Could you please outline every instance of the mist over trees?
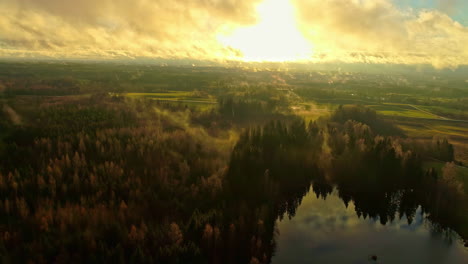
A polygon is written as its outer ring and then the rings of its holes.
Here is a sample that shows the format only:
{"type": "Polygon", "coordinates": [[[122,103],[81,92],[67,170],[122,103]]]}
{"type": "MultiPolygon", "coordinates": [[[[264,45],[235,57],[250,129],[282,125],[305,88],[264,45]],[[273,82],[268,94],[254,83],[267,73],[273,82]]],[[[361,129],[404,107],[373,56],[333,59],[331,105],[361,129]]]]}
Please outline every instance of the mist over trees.
{"type": "MultiPolygon", "coordinates": [[[[424,213],[435,232],[453,231],[467,240],[467,188],[460,180],[456,150],[451,140],[441,137],[423,141],[409,137],[394,120],[380,115],[368,106],[344,104],[312,121],[297,115],[293,107],[302,106],[302,98],[325,98],[346,94],[335,84],[329,89],[302,88],[293,91],[284,82],[305,83],[310,74],[273,73],[282,84],[267,83],[269,72],[255,74],[234,69],[213,71],[202,68],[138,67],[123,71],[116,65],[101,66],[99,74],[90,74],[84,66],[64,66],[66,73],[72,68],[78,72],[65,78],[60,67],[30,66],[16,72],[1,63],[0,97],[0,255],[3,263],[103,263],[270,263],[276,249],[278,219],[294,216],[304,197],[310,193],[324,199],[331,195],[338,195],[346,206],[353,203],[357,215],[386,224],[404,216],[411,223],[419,210],[424,213]],[[183,96],[168,99],[172,89],[177,89],[183,96]],[[133,97],[126,93],[149,93],[148,97],[133,97]],[[208,103],[192,104],[190,98],[202,99],[208,103]],[[53,74],[60,70],[60,79],[53,74]]],[[[370,96],[381,97],[381,91],[370,90],[370,96]]]]}
{"type": "MultiPolygon", "coordinates": [[[[404,214],[410,222],[420,204],[431,215],[431,219],[466,236],[464,208],[466,195],[454,176],[453,163],[448,163],[441,176],[432,169],[424,170],[421,165],[424,152],[420,153],[410,148],[415,144],[390,133],[399,130],[379,118],[374,111],[357,106],[341,107],[327,120],[306,123],[302,118],[280,119],[242,129],[236,143],[221,134],[217,137],[207,132],[218,125],[211,122],[206,126],[199,122],[200,115],[181,106],[177,107],[157,102],[129,100],[113,96],[102,95],[79,100],[79,104],[69,102],[43,105],[29,115],[29,120],[22,126],[7,124],[0,155],[0,222],[2,238],[0,248],[6,262],[26,261],[67,263],[72,262],[156,262],[177,263],[191,262],[232,263],[269,263],[275,249],[275,221],[285,215],[292,217],[310,187],[318,196],[325,197],[336,187],[345,204],[354,201],[358,215],[380,219],[382,225],[404,214]]],[[[227,99],[219,99],[219,106],[203,118],[229,117],[232,128],[273,111],[279,104],[227,99]]],[[[437,159],[453,161],[453,147],[445,139],[430,146],[437,159]]]]}

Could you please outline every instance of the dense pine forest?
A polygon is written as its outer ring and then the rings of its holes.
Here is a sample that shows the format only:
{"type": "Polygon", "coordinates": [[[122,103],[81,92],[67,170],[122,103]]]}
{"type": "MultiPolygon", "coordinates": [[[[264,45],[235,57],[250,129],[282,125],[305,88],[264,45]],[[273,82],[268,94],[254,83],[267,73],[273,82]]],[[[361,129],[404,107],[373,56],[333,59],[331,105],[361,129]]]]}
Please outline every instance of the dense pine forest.
{"type": "Polygon", "coordinates": [[[310,191],[324,199],[335,190],[346,206],[352,201],[359,217],[377,219],[384,225],[404,215],[411,223],[419,206],[427,214],[434,230],[440,232],[453,230],[464,239],[468,238],[467,191],[456,175],[456,167],[460,165],[454,155],[454,146],[445,138],[436,138],[429,143],[419,141],[407,136],[399,127],[370,108],[360,105],[344,105],[315,120],[307,120],[290,110],[291,97],[283,96],[283,91],[263,85],[228,89],[222,93],[213,93],[217,103],[206,109],[185,103],[129,97],[116,90],[88,94],[61,82],[53,86],[61,91],[60,96],[24,96],[24,89],[2,95],[2,108],[0,122],[0,254],[4,263],[269,263],[275,252],[276,221],[285,217],[293,217],[304,196],[310,191]],[[442,170],[423,165],[431,158],[446,162],[442,170]],[[72,88],[63,91],[62,85],[72,88]]]}

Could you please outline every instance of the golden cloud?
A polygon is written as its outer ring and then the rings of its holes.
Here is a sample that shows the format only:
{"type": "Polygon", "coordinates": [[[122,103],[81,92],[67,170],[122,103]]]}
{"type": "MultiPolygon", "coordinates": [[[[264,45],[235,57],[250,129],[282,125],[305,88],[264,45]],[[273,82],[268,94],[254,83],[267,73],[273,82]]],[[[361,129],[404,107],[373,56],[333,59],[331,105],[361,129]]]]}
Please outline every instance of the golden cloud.
{"type": "Polygon", "coordinates": [[[63,0],[5,0],[0,3],[0,55],[29,56],[39,55],[57,57],[94,57],[98,58],[115,57],[135,57],[139,56],[177,58],[187,57],[207,59],[217,58],[235,52],[217,42],[216,35],[221,24],[224,28],[248,24],[256,22],[255,5],[257,1],[237,0],[174,0],[170,1],[160,0],[102,0],[98,1],[90,0],[71,1],[63,0]]]}
{"type": "Polygon", "coordinates": [[[356,62],[414,64],[431,64],[438,68],[453,67],[464,64],[468,61],[468,33],[468,28],[452,20],[448,15],[436,10],[426,10],[400,9],[387,0],[294,0],[301,31],[314,44],[316,60],[322,60],[356,62]]]}
{"type": "MultiPolygon", "coordinates": [[[[188,58],[206,60],[242,59],[241,52],[219,41],[219,35],[258,23],[257,5],[263,0],[124,0],[82,0],[78,1],[64,0],[2,0],[0,4],[0,57],[97,58],[95,59],[148,57],[155,58],[188,58]]],[[[309,61],[318,62],[328,62],[414,64],[431,64],[438,68],[453,68],[466,63],[468,59],[468,28],[455,21],[444,12],[451,12],[457,1],[440,2],[441,10],[419,10],[398,8],[389,0],[290,0],[294,7],[297,28],[310,44],[313,51],[309,61]]],[[[271,34],[275,33],[274,28],[281,22],[275,21],[271,34]]]]}

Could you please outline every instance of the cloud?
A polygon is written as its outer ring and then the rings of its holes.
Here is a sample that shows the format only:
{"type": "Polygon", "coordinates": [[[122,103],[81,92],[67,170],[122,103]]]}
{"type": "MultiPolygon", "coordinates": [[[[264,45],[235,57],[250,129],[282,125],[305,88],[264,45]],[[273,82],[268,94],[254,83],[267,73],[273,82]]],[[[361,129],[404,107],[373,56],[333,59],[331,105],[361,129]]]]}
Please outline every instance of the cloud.
{"type": "Polygon", "coordinates": [[[350,62],[387,63],[410,64],[431,64],[438,68],[455,67],[468,62],[468,28],[453,20],[446,14],[436,10],[428,10],[398,9],[390,0],[294,0],[297,12],[298,22],[303,33],[314,45],[316,60],[334,60],[350,62]]]}
{"type": "MultiPolygon", "coordinates": [[[[66,58],[134,58],[145,57],[206,59],[210,60],[240,58],[241,52],[220,42],[218,36],[237,28],[255,24],[258,20],[257,5],[261,0],[80,0],[0,0],[0,57],[43,57],[66,58]]],[[[297,24],[301,32],[313,46],[311,61],[326,62],[412,64],[431,64],[438,68],[454,68],[468,62],[468,28],[453,20],[449,15],[460,2],[455,0],[440,0],[438,10],[402,8],[397,7],[391,0],[290,0],[295,8],[297,24]]]]}
{"type": "Polygon", "coordinates": [[[0,55],[31,56],[38,54],[46,56],[91,57],[134,57],[138,56],[211,58],[234,52],[218,43],[216,36],[217,32],[222,25],[223,28],[255,23],[256,19],[255,6],[258,1],[240,0],[170,0],[102,0],[98,1],[90,0],[73,1],[69,0],[3,0],[0,4],[0,55]]]}

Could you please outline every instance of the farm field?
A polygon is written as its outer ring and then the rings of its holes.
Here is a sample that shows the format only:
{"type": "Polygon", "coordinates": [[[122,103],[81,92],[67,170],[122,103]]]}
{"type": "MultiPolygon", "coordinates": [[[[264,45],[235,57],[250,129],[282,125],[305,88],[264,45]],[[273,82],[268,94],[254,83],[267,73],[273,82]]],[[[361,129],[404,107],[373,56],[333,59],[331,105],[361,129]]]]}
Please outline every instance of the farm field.
{"type": "Polygon", "coordinates": [[[128,93],[124,94],[126,97],[134,99],[143,98],[163,102],[178,104],[182,104],[185,106],[195,108],[199,110],[209,110],[214,108],[217,103],[216,99],[212,97],[214,96],[196,94],[195,92],[177,91],[166,91],[168,92],[150,93],[128,93]]]}
{"type": "MultiPolygon", "coordinates": [[[[371,108],[375,110],[380,114],[387,116],[406,117],[414,118],[431,119],[440,119],[442,120],[451,119],[451,118],[438,115],[434,112],[430,112],[434,109],[426,106],[408,104],[396,103],[381,103],[363,100],[359,99],[332,98],[330,99],[321,99],[316,101],[319,105],[327,106],[327,108],[334,109],[340,105],[351,104],[358,104],[366,106],[371,108]]],[[[462,120],[456,120],[459,121],[464,121],[462,120]]],[[[468,119],[466,122],[468,123],[468,119]]]]}
{"type": "Polygon", "coordinates": [[[366,101],[350,99],[332,99],[328,100],[307,101],[299,104],[293,108],[295,114],[302,116],[307,120],[315,120],[321,117],[327,116],[341,104],[359,104],[374,110],[392,122],[396,123],[398,127],[402,129],[408,137],[430,142],[434,137],[447,138],[455,145],[455,155],[458,160],[468,165],[468,121],[458,120],[453,120],[449,118],[445,118],[429,112],[430,108],[408,104],[394,103],[374,103],[366,101]]]}
{"type": "Polygon", "coordinates": [[[167,91],[169,92],[149,93],[126,93],[125,96],[133,98],[147,98],[155,100],[177,101],[188,102],[198,103],[215,104],[216,100],[210,96],[206,95],[198,95],[193,92],[177,91],[167,91]]]}

